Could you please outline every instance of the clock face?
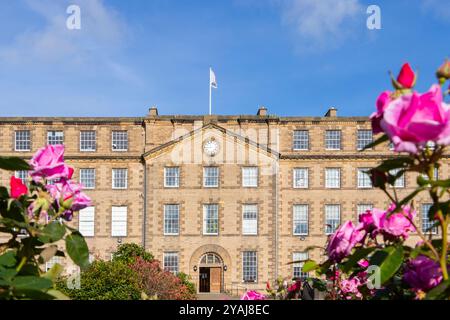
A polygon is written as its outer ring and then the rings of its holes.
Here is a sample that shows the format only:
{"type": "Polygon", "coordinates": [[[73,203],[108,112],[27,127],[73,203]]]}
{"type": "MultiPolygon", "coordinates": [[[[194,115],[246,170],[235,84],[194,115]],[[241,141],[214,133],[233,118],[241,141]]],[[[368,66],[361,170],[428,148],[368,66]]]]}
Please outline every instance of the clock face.
{"type": "Polygon", "coordinates": [[[219,149],[219,145],[217,141],[213,140],[209,140],[204,143],[204,152],[209,156],[214,156],[218,153],[219,149]]]}

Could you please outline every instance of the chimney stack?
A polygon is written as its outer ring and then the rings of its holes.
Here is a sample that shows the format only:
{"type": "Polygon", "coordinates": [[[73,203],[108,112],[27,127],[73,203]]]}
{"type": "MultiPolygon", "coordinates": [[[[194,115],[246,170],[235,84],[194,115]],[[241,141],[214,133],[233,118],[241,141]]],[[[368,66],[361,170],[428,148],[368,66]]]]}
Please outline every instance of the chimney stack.
{"type": "Polygon", "coordinates": [[[337,117],[337,109],[335,107],[331,107],[327,112],[325,115],[325,117],[328,117],[333,118],[337,117]]]}
{"type": "Polygon", "coordinates": [[[158,116],[158,110],[156,106],[152,106],[149,110],[149,116],[158,116]]]}
{"type": "Polygon", "coordinates": [[[267,108],[263,106],[261,106],[258,110],[257,115],[260,116],[267,116],[267,108]]]}

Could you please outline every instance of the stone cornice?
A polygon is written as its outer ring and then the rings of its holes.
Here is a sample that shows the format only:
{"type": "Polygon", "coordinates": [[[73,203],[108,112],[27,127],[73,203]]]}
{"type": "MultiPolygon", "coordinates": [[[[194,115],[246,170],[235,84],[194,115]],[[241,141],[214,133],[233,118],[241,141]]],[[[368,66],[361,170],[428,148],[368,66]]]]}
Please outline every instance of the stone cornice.
{"type": "Polygon", "coordinates": [[[136,117],[0,117],[0,124],[13,124],[22,125],[26,124],[33,125],[39,124],[46,125],[56,124],[60,123],[69,125],[73,124],[80,125],[86,124],[87,125],[106,125],[110,124],[115,125],[123,123],[124,124],[142,125],[144,118],[136,117]]]}

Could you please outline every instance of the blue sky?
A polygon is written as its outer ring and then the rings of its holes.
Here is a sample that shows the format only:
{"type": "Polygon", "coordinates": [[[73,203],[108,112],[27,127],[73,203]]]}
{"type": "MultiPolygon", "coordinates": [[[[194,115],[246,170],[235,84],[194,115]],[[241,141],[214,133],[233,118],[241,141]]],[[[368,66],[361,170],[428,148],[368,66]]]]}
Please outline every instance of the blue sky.
{"type": "Polygon", "coordinates": [[[151,105],[157,105],[161,114],[203,114],[208,112],[209,66],[216,72],[219,89],[213,91],[213,114],[255,114],[259,105],[267,106],[272,115],[322,116],[330,106],[336,106],[342,116],[364,116],[372,113],[377,95],[390,86],[387,70],[397,72],[403,62],[409,61],[421,73],[417,90],[426,91],[434,80],[434,71],[450,53],[450,0],[394,0],[376,1],[354,0],[222,0],[218,1],[196,0],[69,0],[0,0],[0,116],[144,116],[151,105]],[[368,30],[366,26],[366,9],[371,3],[381,7],[382,30],[368,30]],[[66,29],[67,8],[72,3],[81,7],[81,30],[66,29]]]}

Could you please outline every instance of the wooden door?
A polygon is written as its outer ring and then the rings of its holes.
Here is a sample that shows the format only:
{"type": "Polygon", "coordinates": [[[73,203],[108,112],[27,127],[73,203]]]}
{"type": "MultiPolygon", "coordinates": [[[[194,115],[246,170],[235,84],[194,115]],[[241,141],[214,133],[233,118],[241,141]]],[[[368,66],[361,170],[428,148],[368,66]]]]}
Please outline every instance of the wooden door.
{"type": "Polygon", "coordinates": [[[219,267],[214,267],[210,268],[210,292],[213,293],[220,293],[221,291],[221,268],[219,267]]]}
{"type": "Polygon", "coordinates": [[[205,268],[201,267],[199,271],[199,292],[203,293],[204,292],[210,292],[210,268],[205,268]]]}

